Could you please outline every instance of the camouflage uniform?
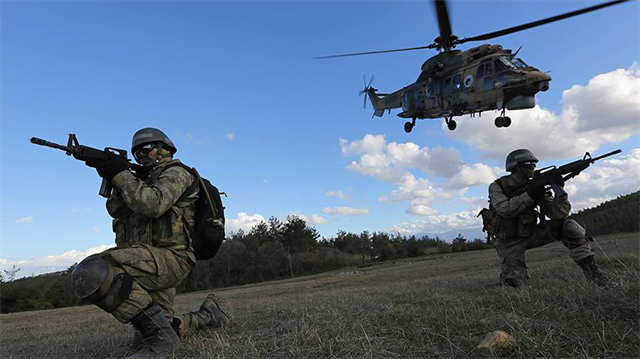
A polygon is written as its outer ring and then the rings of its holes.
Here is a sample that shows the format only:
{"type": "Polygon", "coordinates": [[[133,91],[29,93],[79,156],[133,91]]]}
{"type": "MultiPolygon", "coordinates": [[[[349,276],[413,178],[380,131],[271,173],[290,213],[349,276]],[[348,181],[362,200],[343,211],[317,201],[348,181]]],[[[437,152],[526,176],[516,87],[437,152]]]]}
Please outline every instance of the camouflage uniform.
{"type": "Polygon", "coordinates": [[[174,300],[176,293],[176,287],[189,273],[196,261],[187,228],[194,228],[195,202],[198,195],[198,189],[185,194],[195,180],[190,172],[178,165],[164,170],[169,165],[181,162],[176,159],[165,158],[151,170],[147,179],[143,181],[137,178],[129,171],[121,171],[112,180],[114,192],[107,202],[107,210],[112,217],[117,247],[92,256],[102,258],[113,265],[116,278],[125,273],[133,278],[131,292],[111,313],[119,322],[127,323],[153,302],[160,306],[167,320],[171,321],[174,314],[174,300]]]}
{"type": "Polygon", "coordinates": [[[494,231],[496,238],[494,243],[501,262],[501,283],[517,286],[526,281],[528,277],[525,259],[525,250],[539,247],[555,241],[561,241],[570,251],[571,258],[577,262],[594,255],[585,237],[575,238],[570,238],[563,233],[563,226],[571,210],[571,206],[566,193],[556,197],[550,194],[545,195],[542,199],[537,202],[526,193],[509,198],[505,194],[509,189],[525,183],[528,179],[524,176],[513,174],[499,178],[505,190],[504,192],[496,180],[489,187],[489,198],[497,214],[494,231]],[[551,220],[538,224],[539,213],[537,209],[538,204],[543,212],[551,220]]]}

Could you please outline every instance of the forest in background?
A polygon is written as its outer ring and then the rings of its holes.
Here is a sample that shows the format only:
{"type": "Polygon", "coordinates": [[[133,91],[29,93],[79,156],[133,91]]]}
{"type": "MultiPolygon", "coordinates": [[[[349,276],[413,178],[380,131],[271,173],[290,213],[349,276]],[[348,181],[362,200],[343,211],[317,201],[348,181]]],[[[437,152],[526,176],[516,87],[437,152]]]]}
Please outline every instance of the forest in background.
{"type": "MultiPolygon", "coordinates": [[[[216,257],[207,261],[199,261],[194,269],[178,288],[178,292],[182,293],[213,288],[247,284],[276,279],[295,277],[328,271],[344,267],[369,264],[376,261],[387,261],[438,253],[446,253],[485,249],[493,247],[480,239],[469,240],[460,235],[449,243],[437,237],[421,236],[404,236],[397,234],[364,231],[358,234],[340,231],[334,237],[321,239],[315,228],[307,225],[305,221],[295,216],[289,216],[285,222],[273,217],[253,227],[248,232],[240,231],[232,235],[225,241],[216,257]]],[[[0,313],[57,308],[85,304],[73,294],[68,278],[74,266],[65,271],[18,279],[13,279],[20,268],[4,272],[4,276],[0,276],[0,313]]],[[[589,235],[599,235],[640,231],[640,191],[604,203],[596,207],[581,211],[571,216],[586,227],[589,235]]]]}

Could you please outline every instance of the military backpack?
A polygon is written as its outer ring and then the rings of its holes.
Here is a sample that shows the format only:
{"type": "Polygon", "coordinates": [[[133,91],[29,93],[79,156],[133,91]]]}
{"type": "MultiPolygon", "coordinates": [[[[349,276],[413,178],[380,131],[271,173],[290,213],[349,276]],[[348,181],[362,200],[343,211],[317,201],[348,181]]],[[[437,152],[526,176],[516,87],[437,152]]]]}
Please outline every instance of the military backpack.
{"type": "Polygon", "coordinates": [[[213,258],[217,253],[221,245],[225,238],[225,226],[224,208],[219,190],[205,178],[201,177],[196,169],[185,165],[181,163],[175,163],[164,168],[163,171],[171,167],[179,166],[189,171],[196,179],[189,189],[186,190],[180,199],[185,198],[192,194],[199,187],[199,196],[195,203],[195,228],[187,228],[190,232],[195,255],[197,260],[205,260],[213,258]]]}

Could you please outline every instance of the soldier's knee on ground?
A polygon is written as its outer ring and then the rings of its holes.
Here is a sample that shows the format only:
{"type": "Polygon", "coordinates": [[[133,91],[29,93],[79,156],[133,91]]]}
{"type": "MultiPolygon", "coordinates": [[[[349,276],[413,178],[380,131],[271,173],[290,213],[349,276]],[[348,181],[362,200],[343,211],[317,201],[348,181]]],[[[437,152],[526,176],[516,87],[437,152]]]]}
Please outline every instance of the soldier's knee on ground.
{"type": "Polygon", "coordinates": [[[528,273],[526,264],[523,256],[517,256],[513,257],[503,258],[502,269],[500,277],[500,283],[503,285],[518,287],[525,283],[528,278],[528,273]]]}
{"type": "Polygon", "coordinates": [[[91,257],[80,262],[72,272],[70,278],[71,283],[77,297],[89,303],[94,304],[111,314],[123,301],[129,297],[133,282],[133,278],[121,269],[118,268],[108,261],[110,257],[106,257],[106,260],[100,257],[91,257]]]}
{"type": "Polygon", "coordinates": [[[576,220],[568,219],[563,222],[562,228],[562,242],[567,248],[572,249],[585,245],[587,242],[586,236],[586,232],[585,228],[575,221],[576,220]]]}

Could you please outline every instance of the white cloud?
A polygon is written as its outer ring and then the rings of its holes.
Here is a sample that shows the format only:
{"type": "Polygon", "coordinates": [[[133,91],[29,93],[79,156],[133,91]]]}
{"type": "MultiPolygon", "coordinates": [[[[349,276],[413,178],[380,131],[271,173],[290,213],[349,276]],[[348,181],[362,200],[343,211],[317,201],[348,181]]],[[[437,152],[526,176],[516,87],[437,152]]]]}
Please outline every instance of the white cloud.
{"type": "Polygon", "coordinates": [[[326,207],[322,209],[323,213],[332,215],[355,216],[360,216],[369,214],[369,209],[367,208],[340,207],[326,207]]]}
{"type": "Polygon", "coordinates": [[[367,134],[362,140],[358,141],[354,141],[349,144],[347,140],[340,138],[339,140],[341,145],[342,153],[346,155],[355,155],[365,153],[379,153],[383,151],[386,144],[385,135],[375,135],[367,134]]]}
{"type": "Polygon", "coordinates": [[[399,143],[393,142],[387,143],[383,135],[366,135],[363,139],[351,142],[341,139],[341,144],[344,154],[352,154],[359,155],[358,161],[354,161],[346,168],[354,172],[373,177],[395,184],[397,188],[387,195],[379,196],[378,201],[391,203],[404,202],[410,203],[406,213],[424,216],[433,215],[440,213],[432,206],[443,200],[447,200],[457,196],[462,196],[468,187],[479,185],[488,185],[502,170],[489,167],[483,164],[477,164],[469,165],[462,162],[460,152],[453,148],[437,147],[433,148],[423,147],[411,142],[399,143]],[[428,176],[445,178],[444,187],[439,187],[433,184],[429,179],[417,177],[411,170],[419,169],[428,176]],[[371,153],[364,152],[369,148],[371,153]]]}
{"type": "Polygon", "coordinates": [[[453,229],[460,229],[473,228],[483,225],[480,219],[476,217],[479,211],[469,210],[446,215],[429,215],[424,219],[417,221],[401,223],[389,228],[384,231],[391,233],[399,233],[403,235],[407,235],[427,233],[441,233],[453,229]]]}
{"type": "Polygon", "coordinates": [[[71,250],[58,255],[50,255],[35,259],[22,260],[0,259],[0,269],[9,269],[14,265],[21,270],[17,275],[21,277],[65,270],[72,265],[81,261],[85,258],[93,254],[101,252],[115,246],[112,244],[110,245],[102,245],[84,250],[71,250]]]}
{"type": "Polygon", "coordinates": [[[502,168],[494,167],[493,168],[481,163],[477,163],[472,165],[464,165],[458,173],[449,180],[445,181],[445,187],[455,189],[459,189],[479,185],[483,185],[487,186],[502,174],[505,172],[502,168]]]}
{"type": "Polygon", "coordinates": [[[409,170],[419,168],[426,174],[437,177],[450,177],[459,171],[462,164],[459,151],[453,148],[436,147],[432,149],[427,147],[422,147],[412,142],[399,143],[393,142],[387,143],[384,135],[375,135],[367,134],[363,139],[350,142],[344,139],[340,139],[342,153],[346,155],[360,155],[359,160],[351,163],[347,168],[351,171],[381,179],[388,182],[395,183],[403,181],[409,170]]]}
{"type": "Polygon", "coordinates": [[[326,194],[327,197],[336,197],[346,201],[348,201],[352,200],[352,197],[350,196],[345,195],[342,191],[328,191],[326,194]]]}
{"type": "Polygon", "coordinates": [[[226,133],[225,136],[228,140],[233,141],[237,138],[236,137],[234,133],[232,132],[228,132],[230,133],[226,133]]]}
{"type": "Polygon", "coordinates": [[[459,127],[454,131],[448,131],[443,123],[443,131],[451,138],[471,145],[483,152],[485,157],[503,160],[510,151],[519,148],[529,148],[541,159],[559,159],[581,155],[586,151],[593,152],[605,143],[616,143],[627,139],[631,136],[640,132],[640,67],[634,63],[629,69],[620,69],[595,76],[586,86],[576,85],[562,93],[563,108],[560,114],[556,114],[551,111],[537,106],[533,109],[521,111],[509,111],[508,115],[512,118],[512,125],[508,128],[496,128],[493,123],[494,117],[489,113],[469,120],[469,116],[464,116],[459,119],[459,127]]]}
{"type": "Polygon", "coordinates": [[[99,234],[101,233],[101,231],[99,227],[97,226],[93,226],[92,229],[93,232],[99,234]]]}
{"type": "Polygon", "coordinates": [[[289,215],[293,215],[303,220],[308,224],[306,225],[312,225],[310,226],[316,225],[329,223],[330,222],[326,219],[318,215],[314,214],[308,216],[301,213],[295,212],[293,212],[289,215]]]}
{"type": "Polygon", "coordinates": [[[24,216],[26,217],[22,217],[15,220],[15,224],[19,225],[22,224],[29,224],[33,223],[33,217],[31,216],[24,216]]]}
{"type": "Polygon", "coordinates": [[[261,214],[257,214],[249,215],[244,212],[239,212],[236,218],[226,218],[225,227],[227,233],[236,233],[241,229],[246,232],[247,232],[254,226],[262,222],[266,222],[266,219],[261,214]]]}
{"type": "Polygon", "coordinates": [[[204,136],[196,134],[180,132],[179,131],[176,135],[176,136],[187,144],[192,145],[200,146],[209,143],[212,139],[212,138],[208,136],[204,136]]]}

